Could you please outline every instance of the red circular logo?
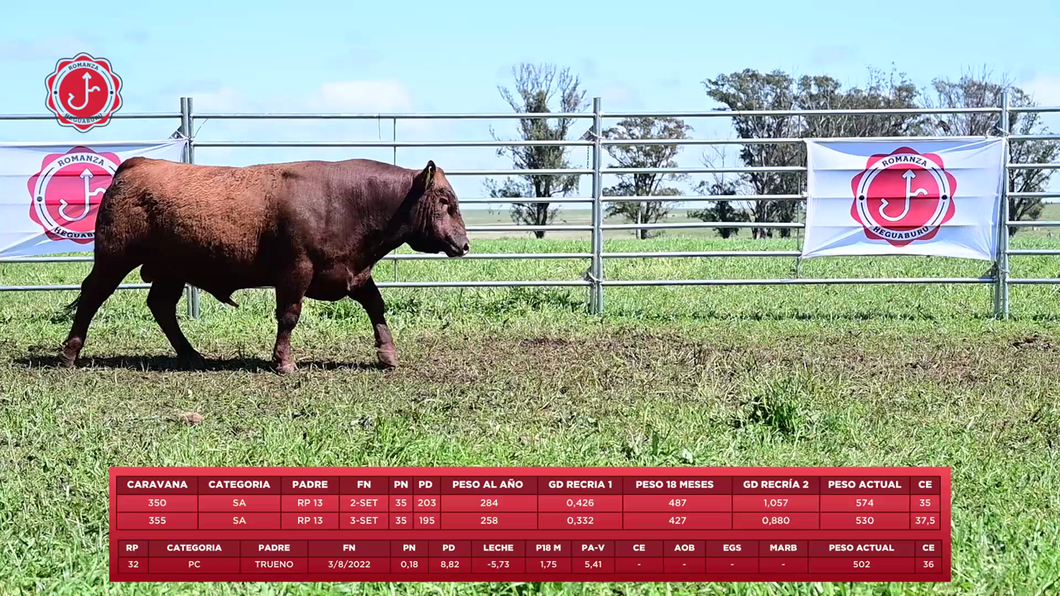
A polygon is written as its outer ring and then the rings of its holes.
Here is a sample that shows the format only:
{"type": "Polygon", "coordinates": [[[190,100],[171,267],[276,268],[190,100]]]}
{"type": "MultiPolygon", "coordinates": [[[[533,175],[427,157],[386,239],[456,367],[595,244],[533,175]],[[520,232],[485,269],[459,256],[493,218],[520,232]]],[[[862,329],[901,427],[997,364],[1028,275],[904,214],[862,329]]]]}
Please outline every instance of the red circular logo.
{"type": "Polygon", "coordinates": [[[111,115],[121,107],[122,102],[120,94],[122,82],[106,59],[97,59],[84,52],[75,57],[58,61],[55,71],[45,79],[48,92],[46,107],[55,114],[60,124],[85,132],[97,126],[104,126],[109,123],[111,115]]]}
{"type": "Polygon", "coordinates": [[[852,217],[864,226],[866,235],[869,239],[884,240],[894,246],[904,246],[918,240],[928,240],[936,235],[940,226],[952,218],[955,212],[954,194],[957,187],[956,179],[946,170],[939,155],[928,153],[922,154],[908,147],[902,147],[889,154],[872,156],[868,159],[865,170],[852,179],[851,186],[854,196],[851,212],[852,217]]]}
{"type": "Polygon", "coordinates": [[[28,188],[31,195],[30,218],[42,227],[51,240],[69,240],[81,244],[88,244],[93,241],[98,206],[120,163],[120,158],[112,153],[98,153],[86,147],[76,147],[64,154],[48,154],[42,162],[41,171],[29,179],[28,188]]]}

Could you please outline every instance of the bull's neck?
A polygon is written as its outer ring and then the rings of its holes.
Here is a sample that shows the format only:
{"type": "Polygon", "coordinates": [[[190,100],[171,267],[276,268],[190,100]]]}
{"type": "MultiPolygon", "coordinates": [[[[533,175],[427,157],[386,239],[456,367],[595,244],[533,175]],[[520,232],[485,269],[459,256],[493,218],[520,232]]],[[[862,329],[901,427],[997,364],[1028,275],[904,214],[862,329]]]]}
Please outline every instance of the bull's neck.
{"type": "Polygon", "coordinates": [[[370,220],[383,223],[371,230],[367,236],[367,252],[373,266],[388,254],[404,244],[415,231],[415,226],[418,216],[419,201],[412,195],[412,186],[414,182],[411,176],[407,184],[401,186],[402,192],[393,194],[379,203],[380,209],[370,220]]]}
{"type": "Polygon", "coordinates": [[[384,258],[385,256],[399,247],[406,241],[404,237],[396,239],[388,236],[385,231],[377,234],[373,234],[369,241],[367,253],[370,255],[371,264],[374,265],[384,258]]]}

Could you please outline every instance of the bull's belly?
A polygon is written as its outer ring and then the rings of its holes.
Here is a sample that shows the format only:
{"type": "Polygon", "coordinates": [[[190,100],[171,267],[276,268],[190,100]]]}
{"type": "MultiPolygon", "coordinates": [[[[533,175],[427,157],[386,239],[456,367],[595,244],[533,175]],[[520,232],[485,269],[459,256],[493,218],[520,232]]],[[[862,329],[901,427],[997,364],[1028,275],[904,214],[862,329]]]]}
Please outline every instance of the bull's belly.
{"type": "MultiPolygon", "coordinates": [[[[156,258],[145,261],[141,269],[141,277],[148,283],[161,279],[175,279],[190,284],[224,300],[239,290],[253,288],[266,288],[288,283],[291,275],[289,271],[277,269],[267,263],[235,263],[222,260],[195,258],[156,258]]],[[[370,278],[371,270],[353,272],[347,266],[330,264],[314,266],[311,279],[304,296],[317,300],[334,301],[343,299],[361,287],[370,278]]]]}
{"type": "Polygon", "coordinates": [[[162,279],[172,279],[187,283],[218,296],[227,296],[240,289],[274,286],[278,277],[265,269],[254,264],[212,259],[196,258],[183,255],[179,257],[171,256],[147,258],[141,268],[141,277],[148,283],[162,279]]]}
{"type": "Polygon", "coordinates": [[[317,268],[306,292],[306,297],[318,300],[331,301],[336,301],[348,296],[361,287],[370,276],[370,270],[361,272],[353,272],[348,268],[342,265],[323,268],[317,268]]]}

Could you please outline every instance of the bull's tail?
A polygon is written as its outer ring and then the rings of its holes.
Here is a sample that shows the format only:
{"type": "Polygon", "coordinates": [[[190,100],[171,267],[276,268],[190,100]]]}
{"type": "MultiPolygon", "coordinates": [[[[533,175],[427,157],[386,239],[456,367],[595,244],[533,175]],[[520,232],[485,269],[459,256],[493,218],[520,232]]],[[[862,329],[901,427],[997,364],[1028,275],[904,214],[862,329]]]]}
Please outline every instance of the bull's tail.
{"type": "Polygon", "coordinates": [[[67,317],[71,316],[75,313],[80,301],[81,295],[80,292],[77,297],[70,303],[64,307],[62,311],[63,315],[67,317]]]}
{"type": "Polygon", "coordinates": [[[52,322],[58,322],[70,320],[77,311],[77,304],[81,302],[81,295],[79,292],[76,298],[71,302],[65,306],[60,306],[59,311],[52,315],[52,322]]]}

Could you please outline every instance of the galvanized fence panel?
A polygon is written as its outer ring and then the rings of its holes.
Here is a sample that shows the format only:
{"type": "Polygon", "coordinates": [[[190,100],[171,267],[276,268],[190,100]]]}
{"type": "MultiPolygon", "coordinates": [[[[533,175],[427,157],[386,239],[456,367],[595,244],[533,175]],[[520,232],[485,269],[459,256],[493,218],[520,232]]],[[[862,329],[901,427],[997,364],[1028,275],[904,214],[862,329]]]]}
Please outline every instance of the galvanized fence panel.
{"type": "MultiPolygon", "coordinates": [[[[590,175],[592,196],[504,199],[493,197],[472,197],[460,199],[463,204],[551,203],[591,205],[590,224],[508,225],[467,226],[469,232],[589,231],[591,251],[555,253],[471,253],[464,260],[506,260],[585,259],[590,261],[584,279],[562,280],[396,281],[377,283],[381,287],[414,288],[587,287],[590,313],[604,312],[604,287],[895,284],[993,284],[995,296],[995,316],[1006,318],[1009,312],[1008,289],[1009,285],[1060,284],[1060,279],[1025,279],[1009,277],[1009,256],[1060,255],[1060,249],[1009,249],[1008,230],[1020,227],[1060,227],[1060,221],[1009,221],[1008,198],[1060,198],[1060,192],[1010,192],[1008,173],[1020,169],[1060,169],[1060,163],[1021,164],[1005,162],[1006,178],[999,222],[999,245],[992,275],[967,278],[839,278],[606,280],[604,264],[607,259],[673,258],[800,258],[798,250],[605,252],[603,240],[604,231],[732,228],[741,229],[786,229],[800,231],[806,226],[798,222],[705,222],[604,224],[605,204],[623,202],[805,201],[807,194],[745,195],[603,196],[603,175],[656,174],[683,174],[806,173],[806,166],[757,166],[652,168],[606,167],[603,155],[606,147],[663,145],[696,146],[737,146],[761,144],[804,144],[804,138],[749,139],[737,138],[697,139],[604,139],[603,120],[652,117],[693,118],[909,115],[997,114],[999,118],[999,132],[1008,142],[1060,141],[1060,135],[1008,135],[1010,114],[1060,112],[1060,107],[1009,107],[1006,94],[1001,106],[957,109],[930,108],[900,109],[643,112],[603,112],[601,98],[594,98],[591,112],[565,113],[445,113],[395,114],[323,113],[194,113],[193,98],[181,98],[179,113],[129,113],[113,115],[117,119],[180,119],[180,134],[188,141],[184,162],[195,163],[195,148],[393,148],[395,164],[398,148],[490,148],[548,146],[590,149],[590,167],[544,170],[490,169],[446,170],[448,176],[531,175],[590,175]],[[392,120],[394,138],[390,141],[198,141],[195,137],[195,120],[392,120]],[[577,140],[505,141],[396,141],[398,120],[509,120],[558,118],[592,121],[589,134],[577,140]]],[[[49,263],[91,262],[92,257],[41,257],[0,258],[0,263],[44,264],[49,263]]],[[[0,286],[0,291],[78,290],[80,285],[0,286]]],[[[189,318],[200,317],[199,290],[189,286],[187,296],[189,318]]],[[[442,255],[414,254],[390,254],[383,260],[400,261],[445,259],[442,255]]],[[[0,121],[51,120],[54,115],[0,115],[0,121]]],[[[960,137],[886,137],[890,142],[929,138],[952,139],[960,137]]],[[[147,289],[150,284],[126,284],[119,289],[147,289]]]]}
{"type": "MultiPolygon", "coordinates": [[[[181,97],[180,102],[180,111],[173,113],[164,112],[152,113],[119,113],[110,115],[112,120],[179,120],[178,133],[187,140],[192,130],[190,118],[191,108],[191,99],[181,97]]],[[[9,263],[28,263],[92,262],[92,257],[46,257],[10,257],[0,258],[0,264],[9,263]]],[[[79,290],[81,285],[6,285],[0,279],[0,292],[9,291],[44,291],[79,290]]],[[[54,115],[34,114],[0,114],[0,123],[7,121],[54,121],[54,115]]],[[[198,290],[188,285],[186,291],[189,316],[198,316],[198,290]],[[195,310],[191,309],[194,302],[195,310]]],[[[150,284],[120,284],[117,289],[122,290],[150,289],[150,284]]],[[[128,141],[99,141],[88,143],[95,147],[118,146],[128,141]]],[[[18,145],[44,145],[65,144],[56,142],[25,142],[18,145]]],[[[185,150],[183,161],[191,163],[192,157],[190,144],[185,150]]]]}

